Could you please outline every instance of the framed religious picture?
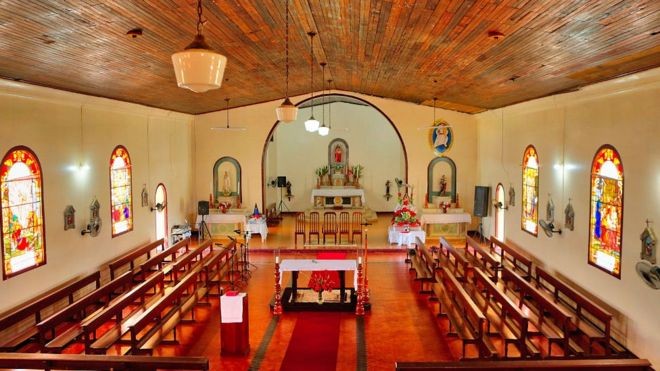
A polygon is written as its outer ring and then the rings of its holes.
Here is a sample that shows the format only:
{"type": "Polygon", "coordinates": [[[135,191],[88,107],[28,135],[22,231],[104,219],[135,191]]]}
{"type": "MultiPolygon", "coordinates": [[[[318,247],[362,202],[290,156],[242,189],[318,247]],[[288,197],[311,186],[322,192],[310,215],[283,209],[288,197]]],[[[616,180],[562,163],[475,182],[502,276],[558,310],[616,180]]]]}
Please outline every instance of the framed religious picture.
{"type": "Polygon", "coordinates": [[[149,206],[148,195],[147,188],[146,190],[146,185],[143,185],[143,188],[141,194],[141,205],[142,207],[146,207],[149,206]]]}
{"type": "Polygon", "coordinates": [[[653,229],[648,225],[640,236],[640,239],[642,243],[640,258],[649,262],[652,264],[656,264],[656,254],[657,238],[653,229]]]}
{"type": "Polygon", "coordinates": [[[64,230],[73,229],[75,229],[75,210],[73,206],[69,205],[65,207],[64,214],[64,230]]]}
{"type": "Polygon", "coordinates": [[[437,120],[429,131],[429,143],[436,155],[441,156],[450,149],[453,143],[453,131],[450,125],[445,121],[441,120],[437,120]]]}

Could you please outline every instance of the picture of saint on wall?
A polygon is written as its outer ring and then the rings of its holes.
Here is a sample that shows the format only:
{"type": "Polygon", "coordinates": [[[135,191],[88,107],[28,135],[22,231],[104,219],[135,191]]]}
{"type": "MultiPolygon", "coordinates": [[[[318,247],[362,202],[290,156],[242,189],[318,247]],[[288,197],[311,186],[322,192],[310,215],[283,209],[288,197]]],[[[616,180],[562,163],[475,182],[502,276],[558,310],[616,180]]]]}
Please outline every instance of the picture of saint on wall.
{"type": "Polygon", "coordinates": [[[436,121],[433,128],[430,130],[429,137],[429,142],[436,155],[441,155],[450,149],[453,142],[453,132],[451,128],[447,122],[441,121],[436,121]]]}

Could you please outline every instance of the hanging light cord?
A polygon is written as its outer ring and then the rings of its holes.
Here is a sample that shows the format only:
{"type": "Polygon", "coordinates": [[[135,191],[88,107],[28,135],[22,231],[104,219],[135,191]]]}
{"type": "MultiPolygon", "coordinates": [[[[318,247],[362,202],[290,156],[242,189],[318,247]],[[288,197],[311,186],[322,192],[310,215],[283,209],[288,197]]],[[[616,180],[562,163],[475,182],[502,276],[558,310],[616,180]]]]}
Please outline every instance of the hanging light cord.
{"type": "Polygon", "coordinates": [[[286,10],[285,43],[286,66],[286,98],[288,98],[289,86],[289,0],[286,0],[286,10]]]}
{"type": "MultiPolygon", "coordinates": [[[[329,111],[328,123],[328,127],[331,128],[331,103],[332,103],[331,101],[328,105],[329,111]]],[[[330,92],[331,88],[331,84],[333,80],[329,79],[328,82],[328,89],[330,92]]]]}
{"type": "Polygon", "coordinates": [[[322,69],[322,92],[323,96],[322,101],[322,118],[323,124],[325,127],[325,98],[326,100],[325,93],[325,69],[326,63],[324,62],[325,63],[321,63],[322,69]]]}
{"type": "Polygon", "coordinates": [[[436,103],[437,99],[435,96],[433,99],[433,121],[432,125],[435,125],[436,119],[436,103]]]}
{"type": "Polygon", "coordinates": [[[229,116],[228,107],[230,98],[226,97],[228,98],[225,98],[226,104],[226,124],[227,130],[229,127],[229,116]]]}
{"type": "Polygon", "coordinates": [[[313,72],[314,62],[313,45],[313,41],[315,34],[316,33],[310,32],[310,51],[311,61],[310,66],[311,78],[310,82],[311,100],[311,116],[313,117],[314,108],[314,104],[313,97],[314,99],[313,83],[313,79],[314,75],[313,72]]]}
{"type": "Polygon", "coordinates": [[[202,34],[203,23],[202,18],[202,13],[203,9],[202,6],[202,1],[200,0],[198,0],[197,7],[198,22],[197,23],[197,34],[200,35],[202,34]]]}

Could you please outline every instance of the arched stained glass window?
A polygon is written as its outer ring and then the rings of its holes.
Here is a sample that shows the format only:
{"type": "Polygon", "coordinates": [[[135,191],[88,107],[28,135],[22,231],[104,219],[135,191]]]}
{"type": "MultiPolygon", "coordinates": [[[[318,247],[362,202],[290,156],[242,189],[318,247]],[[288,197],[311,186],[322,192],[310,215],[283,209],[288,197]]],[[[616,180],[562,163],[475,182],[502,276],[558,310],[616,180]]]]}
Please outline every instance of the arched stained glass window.
{"type": "Polygon", "coordinates": [[[539,163],[537,153],[534,146],[530,145],[525,150],[522,164],[523,168],[522,177],[522,205],[521,228],[525,231],[535,236],[538,236],[538,205],[539,183],[539,163]]]}
{"type": "Polygon", "coordinates": [[[623,210],[623,168],[620,156],[614,147],[605,144],[597,152],[592,162],[591,175],[589,245],[588,260],[589,264],[594,265],[620,279],[621,272],[622,232],[623,210]]]}
{"type": "Polygon", "coordinates": [[[126,148],[120,145],[116,147],[113,151],[110,162],[111,210],[112,238],[132,230],[133,226],[132,199],[131,166],[130,157],[126,148]]]}
{"type": "Polygon", "coordinates": [[[9,278],[18,274],[37,267],[46,263],[43,200],[43,182],[40,164],[35,154],[26,147],[14,147],[4,157],[0,166],[0,188],[2,215],[3,279],[9,278]]]}

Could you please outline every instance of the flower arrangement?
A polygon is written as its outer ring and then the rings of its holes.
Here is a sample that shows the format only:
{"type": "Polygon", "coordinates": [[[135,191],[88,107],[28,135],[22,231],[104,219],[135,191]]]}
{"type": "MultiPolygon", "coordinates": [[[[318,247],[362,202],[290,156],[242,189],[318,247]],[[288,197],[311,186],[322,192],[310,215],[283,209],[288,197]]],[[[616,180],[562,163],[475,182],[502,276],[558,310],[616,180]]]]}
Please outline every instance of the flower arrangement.
{"type": "Polygon", "coordinates": [[[358,164],[351,167],[351,172],[354,176],[357,179],[361,178],[364,168],[363,166],[358,164]]]}
{"type": "Polygon", "coordinates": [[[409,198],[406,196],[404,196],[401,202],[395,209],[392,220],[392,224],[399,227],[409,228],[412,227],[419,227],[421,224],[417,218],[417,214],[414,206],[410,202],[409,198]]]}
{"type": "Polygon", "coordinates": [[[330,291],[334,289],[335,283],[330,276],[330,272],[326,270],[327,271],[316,271],[312,272],[308,285],[313,291],[320,293],[323,291],[330,291]]]}
{"type": "Polygon", "coordinates": [[[332,167],[335,173],[340,173],[344,169],[344,165],[340,163],[335,163],[337,164],[333,164],[332,167]]]}
{"type": "Polygon", "coordinates": [[[218,207],[222,213],[226,213],[229,208],[231,207],[231,203],[229,202],[220,202],[219,204],[218,202],[218,207]]]}
{"type": "Polygon", "coordinates": [[[315,174],[319,177],[321,177],[329,173],[329,168],[326,164],[326,166],[318,167],[320,168],[315,169],[315,174]]]}

